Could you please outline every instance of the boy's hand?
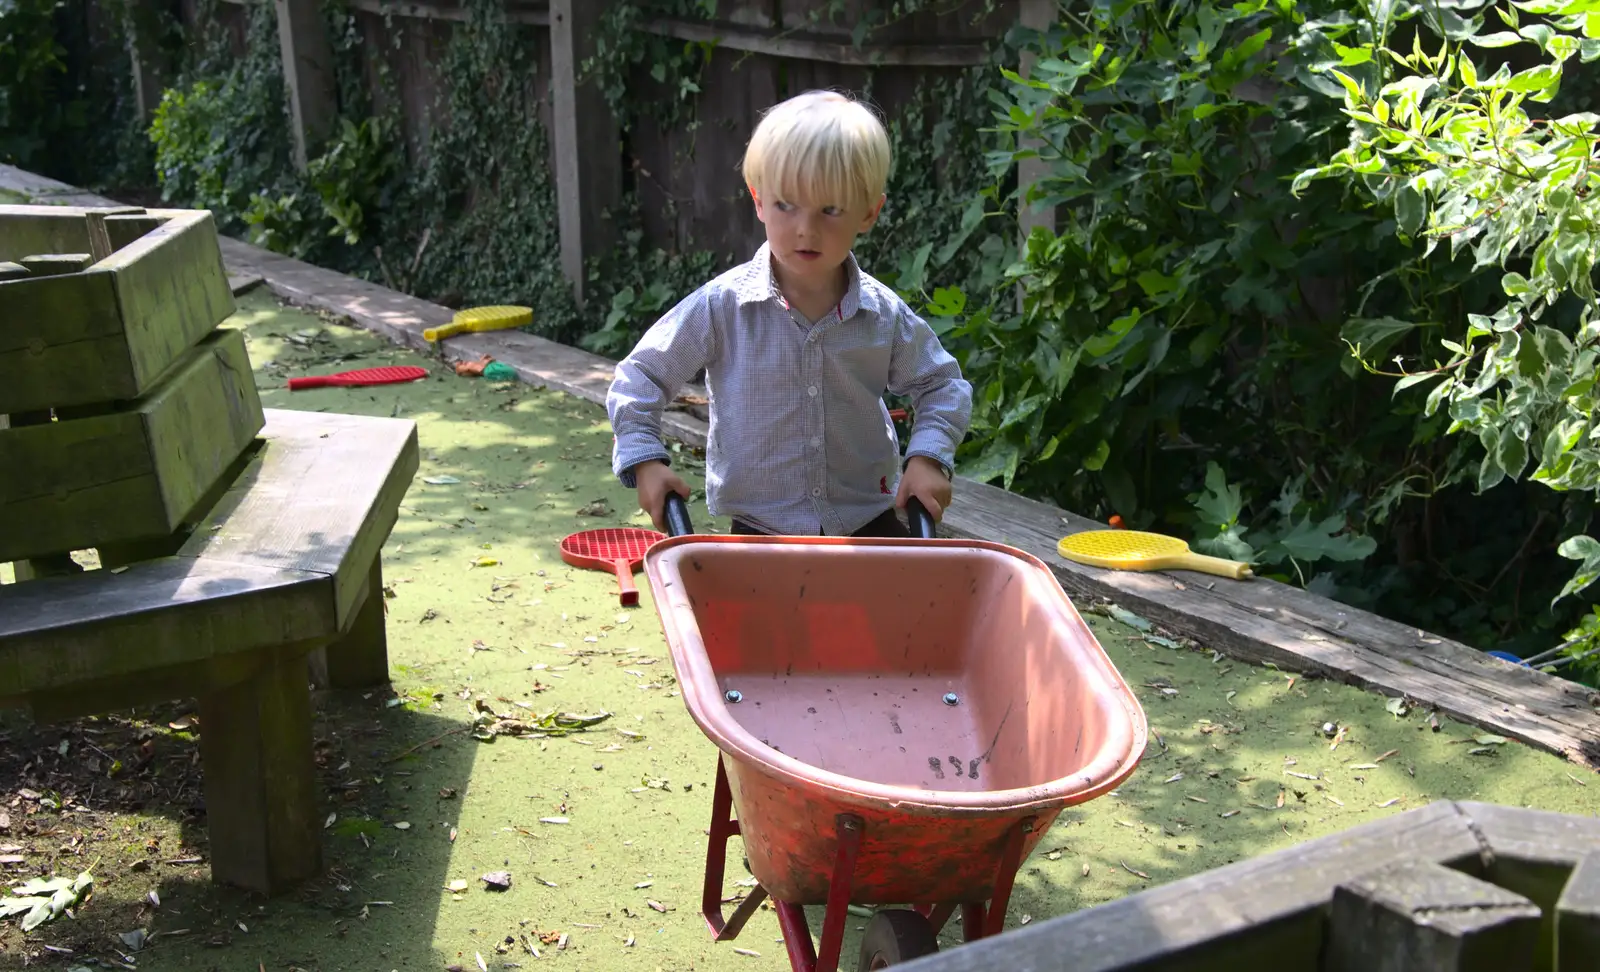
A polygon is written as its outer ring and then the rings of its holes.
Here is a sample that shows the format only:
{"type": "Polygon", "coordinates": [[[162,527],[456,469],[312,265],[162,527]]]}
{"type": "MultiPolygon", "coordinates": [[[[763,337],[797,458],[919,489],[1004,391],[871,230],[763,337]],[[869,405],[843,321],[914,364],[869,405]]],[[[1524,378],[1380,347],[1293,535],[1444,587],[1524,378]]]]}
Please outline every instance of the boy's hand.
{"type": "Polygon", "coordinates": [[[952,485],[939,464],[926,456],[914,456],[909,461],[900,482],[895,504],[897,509],[904,509],[910,496],[916,496],[923,504],[936,523],[941,521],[944,510],[951,503],[952,485]]]}
{"type": "Polygon", "coordinates": [[[664,513],[666,496],[669,491],[678,493],[687,501],[691,492],[690,487],[667,465],[659,460],[647,460],[634,469],[639,506],[650,515],[657,530],[666,531],[664,513]]]}

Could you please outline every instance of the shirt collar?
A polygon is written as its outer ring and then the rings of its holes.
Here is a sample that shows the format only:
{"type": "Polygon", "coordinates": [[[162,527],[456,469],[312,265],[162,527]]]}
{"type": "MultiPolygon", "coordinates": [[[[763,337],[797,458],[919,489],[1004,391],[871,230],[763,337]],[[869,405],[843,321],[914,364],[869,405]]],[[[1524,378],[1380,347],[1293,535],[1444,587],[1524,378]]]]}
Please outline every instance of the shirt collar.
{"type": "MultiPolygon", "coordinates": [[[[746,267],[736,287],[737,296],[740,303],[756,303],[775,298],[781,301],[782,297],[771,270],[770,243],[763,243],[746,267]]],[[[861,309],[873,310],[869,298],[863,291],[861,270],[853,252],[848,254],[845,262],[848,278],[847,290],[839,305],[840,316],[844,320],[849,320],[861,309]]]]}

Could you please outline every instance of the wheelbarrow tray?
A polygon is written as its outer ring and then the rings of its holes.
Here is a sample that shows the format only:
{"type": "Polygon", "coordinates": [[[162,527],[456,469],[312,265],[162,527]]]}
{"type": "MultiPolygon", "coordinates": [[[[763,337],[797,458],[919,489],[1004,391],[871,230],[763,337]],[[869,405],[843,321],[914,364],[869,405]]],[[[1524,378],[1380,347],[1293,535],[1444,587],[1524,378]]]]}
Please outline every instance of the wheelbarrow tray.
{"type": "Polygon", "coordinates": [[[1137,700],[1044,562],[1012,547],[981,541],[687,536],[659,541],[644,562],[686,707],[717,748],[751,873],[775,900],[801,905],[827,902],[840,845],[840,819],[861,830],[849,896],[852,903],[983,902],[996,889],[998,860],[1027,856],[1062,809],[1108,792],[1131,774],[1144,750],[1148,727],[1137,700]],[[1022,845],[1006,851],[1021,823],[1022,845]]]}

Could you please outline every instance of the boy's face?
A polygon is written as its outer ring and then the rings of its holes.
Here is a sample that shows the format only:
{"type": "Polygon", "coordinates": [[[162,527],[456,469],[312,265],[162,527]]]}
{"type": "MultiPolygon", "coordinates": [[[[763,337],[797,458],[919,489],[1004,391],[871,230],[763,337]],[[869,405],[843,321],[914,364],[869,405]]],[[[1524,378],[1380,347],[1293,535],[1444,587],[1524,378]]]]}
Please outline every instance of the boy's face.
{"type": "Polygon", "coordinates": [[[758,218],[763,222],[772,256],[789,278],[799,281],[831,282],[832,276],[845,261],[858,235],[871,227],[878,218],[886,197],[882,197],[869,209],[850,209],[841,204],[787,199],[773,192],[766,199],[752,188],[758,218]]]}

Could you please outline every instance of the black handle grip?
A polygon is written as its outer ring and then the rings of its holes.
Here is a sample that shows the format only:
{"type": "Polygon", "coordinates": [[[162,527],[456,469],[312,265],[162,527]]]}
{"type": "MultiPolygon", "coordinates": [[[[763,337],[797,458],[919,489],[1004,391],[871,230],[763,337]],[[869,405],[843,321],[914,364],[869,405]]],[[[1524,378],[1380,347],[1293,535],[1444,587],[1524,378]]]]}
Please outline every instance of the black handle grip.
{"type": "Polygon", "coordinates": [[[686,501],[678,492],[668,490],[664,506],[664,515],[670,536],[682,536],[694,533],[686,501]]]}
{"type": "Polygon", "coordinates": [[[906,508],[910,531],[913,537],[921,539],[933,539],[936,535],[936,523],[919,498],[912,496],[907,501],[906,508]]]}

